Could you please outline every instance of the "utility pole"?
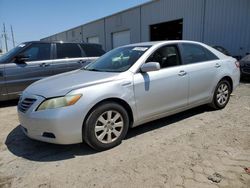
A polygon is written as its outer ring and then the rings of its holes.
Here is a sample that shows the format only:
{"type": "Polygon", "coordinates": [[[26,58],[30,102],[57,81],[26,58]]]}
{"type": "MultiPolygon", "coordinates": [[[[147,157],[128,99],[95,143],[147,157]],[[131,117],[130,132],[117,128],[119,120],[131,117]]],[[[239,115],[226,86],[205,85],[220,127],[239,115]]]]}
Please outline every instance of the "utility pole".
{"type": "Polygon", "coordinates": [[[5,24],[3,22],[3,35],[5,42],[6,53],[7,51],[8,53],[8,47],[7,40],[7,36],[5,28],[5,24]]]}
{"type": "Polygon", "coordinates": [[[11,31],[12,37],[13,47],[14,49],[15,45],[14,34],[13,29],[11,24],[11,31]]]}

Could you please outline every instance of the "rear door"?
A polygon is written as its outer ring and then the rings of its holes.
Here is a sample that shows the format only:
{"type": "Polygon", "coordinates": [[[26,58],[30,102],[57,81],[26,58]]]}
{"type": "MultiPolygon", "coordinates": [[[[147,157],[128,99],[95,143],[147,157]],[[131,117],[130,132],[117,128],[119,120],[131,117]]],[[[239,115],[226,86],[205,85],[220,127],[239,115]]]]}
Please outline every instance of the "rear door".
{"type": "Polygon", "coordinates": [[[15,59],[15,58],[10,62],[6,64],[5,65],[5,83],[8,95],[11,98],[23,91],[27,86],[36,81],[42,78],[52,75],[52,72],[50,68],[51,60],[51,44],[47,43],[34,43],[32,44],[31,44],[26,48],[22,51],[19,53],[24,55],[25,56],[30,57],[25,61],[20,62],[15,59]]]}
{"type": "Polygon", "coordinates": [[[183,43],[179,46],[181,46],[181,52],[185,70],[189,75],[189,100],[188,98],[189,104],[191,104],[202,103],[210,98],[214,87],[216,86],[217,75],[219,70],[221,66],[219,59],[214,54],[204,47],[200,45],[191,43],[183,43]]]}
{"type": "Polygon", "coordinates": [[[55,52],[55,59],[54,59],[52,64],[53,70],[53,74],[58,74],[74,70],[79,69],[83,66],[83,57],[85,57],[85,55],[81,48],[80,48],[79,44],[73,43],[56,43],[55,46],[54,50],[55,52]]]}

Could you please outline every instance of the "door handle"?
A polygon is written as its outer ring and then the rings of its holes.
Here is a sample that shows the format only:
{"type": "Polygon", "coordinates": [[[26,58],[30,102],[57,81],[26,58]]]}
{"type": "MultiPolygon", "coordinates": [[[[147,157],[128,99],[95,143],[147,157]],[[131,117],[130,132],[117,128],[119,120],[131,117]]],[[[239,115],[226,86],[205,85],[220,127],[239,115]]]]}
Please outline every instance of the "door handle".
{"type": "Polygon", "coordinates": [[[50,65],[51,64],[43,63],[39,65],[41,66],[39,67],[46,67],[50,65]]]}
{"type": "Polygon", "coordinates": [[[216,63],[215,66],[215,68],[218,68],[222,66],[218,63],[216,63]]]}
{"type": "Polygon", "coordinates": [[[182,69],[178,74],[179,76],[183,76],[187,74],[187,72],[183,71],[182,69]]]}

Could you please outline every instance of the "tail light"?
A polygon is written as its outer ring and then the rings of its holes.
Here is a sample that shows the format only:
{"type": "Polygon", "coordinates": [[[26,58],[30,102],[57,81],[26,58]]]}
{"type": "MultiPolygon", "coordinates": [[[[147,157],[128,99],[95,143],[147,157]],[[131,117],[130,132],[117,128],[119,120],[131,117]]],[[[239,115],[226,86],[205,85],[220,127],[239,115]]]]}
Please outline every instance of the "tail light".
{"type": "Polygon", "coordinates": [[[240,62],[238,61],[236,61],[235,64],[237,68],[240,68],[240,62]]]}

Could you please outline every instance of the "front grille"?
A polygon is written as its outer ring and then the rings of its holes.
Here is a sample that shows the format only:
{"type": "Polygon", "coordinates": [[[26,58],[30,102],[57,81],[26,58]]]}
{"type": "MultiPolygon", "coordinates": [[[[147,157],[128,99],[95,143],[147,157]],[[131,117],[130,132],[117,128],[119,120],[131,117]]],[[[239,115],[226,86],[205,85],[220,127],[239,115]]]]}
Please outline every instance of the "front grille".
{"type": "Polygon", "coordinates": [[[25,98],[25,99],[20,102],[19,101],[18,108],[19,110],[24,113],[33,105],[36,100],[36,99],[29,98],[25,98]]]}

